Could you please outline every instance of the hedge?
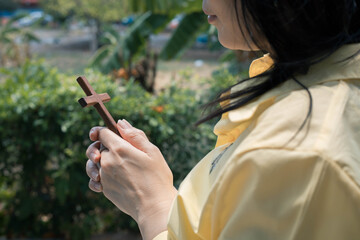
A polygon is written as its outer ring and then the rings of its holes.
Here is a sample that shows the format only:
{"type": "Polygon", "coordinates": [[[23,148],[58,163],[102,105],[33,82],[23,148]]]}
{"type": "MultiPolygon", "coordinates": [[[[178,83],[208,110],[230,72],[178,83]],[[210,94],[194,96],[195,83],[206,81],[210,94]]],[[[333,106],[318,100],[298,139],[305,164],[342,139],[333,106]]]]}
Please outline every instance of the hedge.
{"type": "MultiPolygon", "coordinates": [[[[93,108],[82,109],[76,101],[85,94],[75,81],[76,77],[61,74],[55,69],[48,68],[41,62],[28,62],[20,68],[0,70],[0,146],[2,150],[2,159],[0,163],[0,236],[33,238],[39,237],[75,239],[86,239],[95,233],[115,231],[122,229],[137,230],[136,223],[116,209],[104,196],[91,192],[88,188],[88,178],[85,172],[86,155],[85,151],[90,142],[87,135],[92,126],[104,124],[93,108]]],[[[212,132],[213,124],[208,123],[196,128],[193,125],[202,113],[198,107],[209,99],[209,89],[212,94],[219,85],[227,85],[236,81],[229,74],[223,73],[211,80],[207,91],[197,91],[175,84],[156,95],[149,94],[134,82],[115,82],[109,77],[87,69],[85,74],[98,93],[107,92],[113,99],[106,105],[115,120],[125,118],[137,127],[143,129],[152,142],[160,148],[174,173],[176,187],[195,164],[214,146],[215,138],[212,132]]],[[[188,81],[192,75],[187,75],[188,81]]]]}

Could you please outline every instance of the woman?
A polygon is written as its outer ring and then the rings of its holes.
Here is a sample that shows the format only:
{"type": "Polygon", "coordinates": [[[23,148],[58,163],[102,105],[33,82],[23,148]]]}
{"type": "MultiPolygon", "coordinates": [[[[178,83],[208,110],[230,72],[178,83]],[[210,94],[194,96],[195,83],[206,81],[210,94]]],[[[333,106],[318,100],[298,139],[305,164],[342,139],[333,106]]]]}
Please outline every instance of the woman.
{"type": "Polygon", "coordinates": [[[177,191],[173,186],[172,174],[158,148],[149,142],[144,133],[130,125],[126,120],[118,121],[118,127],[123,139],[104,128],[96,127],[91,130],[90,137],[94,142],[87,150],[88,161],[86,169],[90,179],[89,187],[94,191],[101,192],[121,210],[133,217],[138,223],[144,239],[352,239],[360,239],[360,39],[360,0],[203,0],[203,7],[210,23],[217,27],[220,42],[227,48],[246,50],[262,50],[268,54],[252,63],[250,70],[250,78],[228,89],[211,104],[221,103],[221,108],[215,110],[199,122],[223,115],[215,127],[218,138],[216,146],[189,174],[177,191]],[[100,142],[109,149],[99,153],[100,142]],[[100,170],[95,164],[101,161],[100,170]]]}

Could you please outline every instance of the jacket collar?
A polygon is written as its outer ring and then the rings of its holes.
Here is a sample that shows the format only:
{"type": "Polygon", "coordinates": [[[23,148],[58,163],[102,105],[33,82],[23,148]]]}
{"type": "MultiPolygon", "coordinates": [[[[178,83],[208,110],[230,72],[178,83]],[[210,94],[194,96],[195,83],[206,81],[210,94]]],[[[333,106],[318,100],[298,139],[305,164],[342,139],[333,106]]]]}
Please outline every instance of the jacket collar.
{"type": "MultiPolygon", "coordinates": [[[[215,134],[219,136],[217,146],[219,146],[230,141],[234,141],[249,125],[253,117],[274,103],[276,99],[287,95],[292,91],[302,89],[295,81],[290,80],[271,90],[261,96],[254,101],[250,102],[244,106],[224,114],[221,119],[216,125],[214,129],[215,134]],[[226,135],[226,138],[221,138],[221,136],[226,135]]],[[[307,74],[297,76],[297,80],[308,87],[326,82],[350,79],[360,79],[360,55],[350,59],[346,60],[355,53],[360,50],[360,44],[352,44],[341,47],[340,49],[324,60],[312,66],[309,70],[307,74]]],[[[249,76],[254,77],[270,69],[274,62],[268,54],[263,57],[253,61],[249,70],[249,76]]],[[[243,84],[235,86],[231,90],[231,92],[235,92],[246,87],[247,84],[243,84]]]]}
{"type": "MultiPolygon", "coordinates": [[[[353,58],[346,60],[355,53],[360,50],[360,44],[351,44],[343,47],[321,62],[316,64],[310,68],[307,74],[297,76],[296,79],[306,86],[309,87],[327,82],[351,79],[360,79],[360,55],[358,55],[353,58]]],[[[256,100],[242,107],[229,112],[229,119],[234,122],[244,121],[250,118],[262,104],[272,102],[278,97],[289,93],[294,90],[303,89],[294,81],[289,80],[282,84],[278,87],[269,91],[261,96],[256,100]]],[[[263,57],[256,60],[251,64],[249,71],[250,77],[254,77],[266,71],[272,67],[273,61],[268,54],[263,57]]],[[[231,89],[231,93],[237,91],[244,87],[243,85],[238,85],[231,89]]]]}

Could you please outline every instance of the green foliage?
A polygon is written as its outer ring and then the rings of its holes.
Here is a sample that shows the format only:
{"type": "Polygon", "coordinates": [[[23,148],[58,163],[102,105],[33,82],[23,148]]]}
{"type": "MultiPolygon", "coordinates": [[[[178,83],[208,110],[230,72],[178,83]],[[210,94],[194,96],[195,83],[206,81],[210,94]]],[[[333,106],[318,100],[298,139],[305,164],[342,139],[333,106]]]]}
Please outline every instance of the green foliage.
{"type": "Polygon", "coordinates": [[[137,54],[139,55],[147,42],[150,34],[154,34],[164,29],[166,25],[177,14],[182,13],[186,14],[179,27],[166,45],[161,54],[161,57],[167,60],[177,57],[189,46],[193,43],[196,36],[200,31],[204,31],[207,25],[206,17],[202,11],[202,5],[201,1],[193,0],[130,0],[109,0],[104,4],[103,0],[79,0],[75,1],[67,0],[48,0],[42,2],[44,9],[52,15],[64,18],[72,15],[77,17],[96,20],[98,35],[109,35],[114,39],[121,40],[116,44],[110,41],[98,50],[91,62],[91,66],[96,66],[104,72],[109,72],[124,65],[128,65],[132,56],[137,54]],[[107,28],[104,34],[102,25],[107,22],[117,21],[131,14],[138,14],[139,16],[133,27],[128,31],[125,36],[120,36],[107,28]]]}
{"type": "MultiPolygon", "coordinates": [[[[213,72],[212,77],[211,79],[207,79],[207,84],[209,84],[209,87],[207,93],[211,95],[212,94],[222,91],[232,86],[241,80],[248,77],[248,71],[243,71],[235,75],[226,67],[227,68],[222,68],[213,72]]],[[[211,96],[209,97],[212,98],[211,96]]]]}
{"type": "Polygon", "coordinates": [[[151,11],[155,13],[158,13],[175,15],[179,13],[186,13],[197,12],[202,10],[202,3],[201,1],[193,0],[181,0],[183,1],[175,0],[145,0],[147,1],[141,0],[131,0],[130,10],[134,12],[142,12],[151,11]]]}
{"type": "Polygon", "coordinates": [[[144,0],[107,0],[106,3],[102,0],[79,0],[75,1],[69,0],[48,0],[40,2],[46,11],[59,15],[66,16],[73,14],[80,17],[88,17],[97,19],[101,21],[112,21],[117,20],[130,14],[138,13],[142,13],[150,11],[156,14],[167,14],[174,16],[179,13],[188,13],[197,11],[198,12],[202,10],[202,5],[201,1],[193,0],[144,0]]]}
{"type": "Polygon", "coordinates": [[[62,18],[74,15],[79,18],[96,19],[103,22],[116,21],[128,15],[129,3],[128,1],[110,0],[106,0],[106,3],[102,0],[75,0],[77,1],[69,0],[47,0],[45,1],[41,1],[41,4],[45,11],[55,16],[62,18]]]}
{"type": "MultiPolygon", "coordinates": [[[[87,136],[91,126],[104,125],[94,109],[82,109],[76,100],[85,95],[75,81],[76,77],[61,75],[54,69],[47,68],[41,63],[33,63],[27,62],[23,67],[10,70],[1,69],[0,104],[0,145],[3,155],[0,165],[0,225],[0,235],[6,235],[10,237],[64,237],[68,239],[85,239],[95,232],[114,231],[125,228],[136,229],[136,224],[118,210],[100,194],[92,193],[88,188],[88,178],[85,172],[85,151],[90,142],[87,136]]],[[[148,93],[132,81],[120,85],[114,82],[109,77],[88,70],[85,74],[98,93],[107,92],[113,99],[106,104],[115,119],[125,118],[138,128],[143,129],[153,143],[161,149],[173,172],[176,186],[196,163],[214,146],[215,137],[212,133],[212,125],[204,124],[197,128],[192,125],[199,117],[199,105],[208,100],[204,94],[174,84],[169,88],[155,96],[148,93]]]]}
{"type": "Polygon", "coordinates": [[[165,60],[173,59],[178,56],[193,43],[198,34],[205,30],[208,25],[206,16],[201,12],[194,12],[185,15],[180,24],[164,47],[161,53],[160,57],[165,60]]]}
{"type": "MultiPolygon", "coordinates": [[[[104,46],[99,49],[91,60],[89,65],[98,69],[105,73],[109,73],[112,71],[122,68],[131,69],[131,64],[139,59],[140,56],[144,56],[146,51],[144,51],[151,34],[155,34],[164,29],[166,25],[171,19],[169,14],[155,14],[151,12],[146,12],[138,17],[130,28],[126,31],[124,35],[121,35],[112,28],[108,26],[103,34],[103,40],[104,46]]],[[[198,34],[205,31],[208,27],[206,16],[201,12],[193,12],[185,15],[180,24],[162,50],[161,49],[160,57],[165,60],[173,59],[180,56],[194,41],[198,34]]]]}
{"type": "Polygon", "coordinates": [[[95,67],[105,73],[122,68],[131,68],[132,60],[138,60],[137,57],[143,53],[150,35],[157,32],[165,27],[169,19],[168,15],[155,14],[148,12],[139,16],[129,29],[125,31],[124,35],[120,36],[121,35],[109,26],[103,37],[106,44],[96,52],[90,63],[90,67],[95,67]]]}
{"type": "Polygon", "coordinates": [[[18,66],[26,59],[30,57],[29,44],[31,42],[38,42],[39,40],[31,31],[30,29],[25,29],[14,26],[14,22],[27,15],[25,14],[19,14],[9,20],[4,26],[0,27],[0,66],[4,67],[5,66],[9,66],[13,65],[18,66]]]}

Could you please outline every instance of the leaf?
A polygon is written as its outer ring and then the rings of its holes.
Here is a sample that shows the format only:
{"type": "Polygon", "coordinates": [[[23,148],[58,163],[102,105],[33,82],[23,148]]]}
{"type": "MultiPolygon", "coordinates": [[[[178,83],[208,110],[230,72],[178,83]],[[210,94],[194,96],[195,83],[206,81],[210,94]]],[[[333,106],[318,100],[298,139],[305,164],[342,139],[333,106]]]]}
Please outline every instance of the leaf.
{"type": "Polygon", "coordinates": [[[189,45],[193,43],[196,36],[208,26],[206,16],[201,12],[195,12],[186,15],[182,20],[172,36],[163,49],[160,55],[161,59],[168,60],[178,57],[189,45]]]}
{"type": "Polygon", "coordinates": [[[35,42],[40,42],[40,39],[35,35],[30,32],[25,32],[23,36],[23,38],[27,43],[32,41],[35,42]]]}
{"type": "Polygon", "coordinates": [[[1,35],[11,34],[12,33],[16,33],[20,32],[20,29],[18,28],[12,27],[8,27],[4,29],[1,33],[1,35]]]}
{"type": "MultiPolygon", "coordinates": [[[[125,33],[122,37],[121,35],[115,46],[114,41],[110,41],[109,47],[107,51],[104,50],[105,46],[103,48],[99,49],[95,56],[91,62],[92,66],[98,67],[102,72],[107,73],[119,68],[123,67],[128,68],[132,60],[138,56],[145,47],[148,39],[150,35],[160,31],[164,29],[169,20],[169,16],[161,14],[154,14],[150,12],[146,12],[138,17],[135,21],[125,33]]],[[[108,29],[108,33],[111,35],[115,35],[113,31],[108,29]]]]}
{"type": "Polygon", "coordinates": [[[63,204],[64,204],[68,194],[69,194],[69,184],[68,180],[65,179],[61,177],[57,178],[56,178],[54,183],[56,196],[60,203],[63,204]]]}
{"type": "Polygon", "coordinates": [[[110,27],[106,27],[105,29],[105,33],[103,35],[103,40],[102,38],[103,43],[107,45],[112,44],[116,44],[120,39],[120,35],[114,28],[110,27]]]}
{"type": "Polygon", "coordinates": [[[28,16],[29,14],[24,12],[24,13],[17,14],[8,21],[7,25],[10,26],[17,21],[24,17],[28,16]]]}
{"type": "Polygon", "coordinates": [[[102,65],[102,63],[107,56],[108,56],[110,51],[111,51],[111,46],[106,45],[97,50],[97,51],[90,61],[89,67],[96,67],[100,68],[102,65]]]}

